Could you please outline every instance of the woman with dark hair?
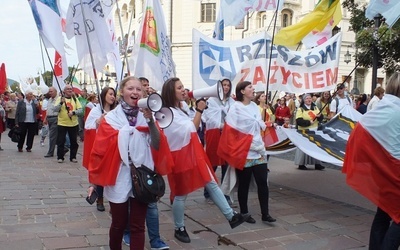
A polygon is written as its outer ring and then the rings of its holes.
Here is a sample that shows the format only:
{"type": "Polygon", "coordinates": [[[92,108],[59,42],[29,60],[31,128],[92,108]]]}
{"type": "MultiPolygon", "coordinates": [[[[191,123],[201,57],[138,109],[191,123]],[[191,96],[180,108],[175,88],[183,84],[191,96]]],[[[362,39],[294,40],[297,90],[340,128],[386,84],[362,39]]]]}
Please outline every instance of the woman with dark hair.
{"type": "MultiPolygon", "coordinates": [[[[312,98],[310,94],[304,94],[301,104],[297,111],[296,116],[296,123],[299,130],[310,129],[317,129],[318,123],[323,120],[323,116],[317,106],[312,102],[312,98]]],[[[297,166],[298,164],[298,169],[303,170],[309,170],[306,166],[308,164],[314,164],[316,170],[322,170],[325,168],[320,163],[320,161],[313,158],[303,153],[300,149],[296,149],[295,159],[294,161],[297,166]]]]}
{"type": "Polygon", "coordinates": [[[286,106],[286,101],[285,97],[283,97],[279,99],[279,103],[276,109],[275,110],[276,123],[281,126],[282,125],[284,124],[284,119],[286,118],[290,118],[291,116],[289,107],[286,106]]]}
{"type": "Polygon", "coordinates": [[[357,102],[358,107],[356,108],[358,112],[362,113],[360,114],[365,114],[367,112],[368,100],[367,96],[366,94],[362,94],[359,99],[358,104],[357,102]]]}
{"type": "MultiPolygon", "coordinates": [[[[215,172],[218,166],[221,166],[221,185],[223,181],[228,167],[226,161],[222,160],[217,154],[217,149],[219,144],[221,132],[224,124],[226,115],[230,108],[235,102],[231,96],[231,92],[232,84],[229,79],[223,79],[221,82],[223,90],[223,101],[216,97],[212,97],[208,98],[207,103],[207,109],[205,109],[201,119],[206,123],[205,139],[206,149],[206,153],[215,172]]],[[[210,203],[212,202],[208,193],[206,189],[204,191],[204,195],[207,201],[210,203]]],[[[232,202],[229,196],[225,196],[231,205],[232,202]]]]}
{"type": "Polygon", "coordinates": [[[269,213],[268,167],[265,146],[260,133],[266,129],[266,124],[261,118],[261,114],[257,105],[252,101],[254,97],[254,89],[251,82],[245,81],[237,84],[236,89],[236,101],[228,113],[226,119],[226,123],[221,138],[224,143],[220,145],[218,152],[229,164],[232,167],[236,169],[237,182],[238,186],[238,198],[241,214],[247,217],[246,222],[251,223],[256,223],[255,219],[250,216],[248,208],[248,203],[249,187],[253,176],[257,186],[258,198],[263,222],[275,222],[276,220],[269,213]]]}
{"type": "Polygon", "coordinates": [[[272,111],[270,106],[266,99],[267,99],[267,97],[264,92],[260,92],[256,94],[253,100],[258,106],[260,110],[262,120],[266,122],[272,122],[272,124],[275,120],[275,116],[272,111]]]}
{"type": "Polygon", "coordinates": [[[20,128],[21,132],[20,138],[17,146],[18,148],[18,152],[23,152],[23,145],[26,138],[26,151],[31,152],[36,131],[37,125],[37,115],[39,111],[39,107],[37,102],[33,95],[33,91],[30,89],[25,91],[26,97],[18,101],[15,120],[16,124],[15,126],[20,128]]]}
{"type": "Polygon", "coordinates": [[[180,241],[186,243],[190,243],[190,238],[186,230],[184,220],[184,213],[185,201],[188,194],[196,190],[205,186],[211,198],[229,222],[232,229],[244,222],[246,218],[234,211],[229,205],[216,181],[217,179],[210,163],[197,134],[197,130],[201,121],[201,117],[206,107],[206,103],[203,98],[197,101],[195,118],[191,119],[183,107],[183,103],[186,97],[185,93],[185,89],[179,78],[170,78],[164,83],[161,95],[163,99],[165,106],[171,108],[174,116],[172,124],[168,127],[164,129],[170,148],[174,162],[174,167],[168,177],[169,184],[171,191],[171,197],[173,197],[172,210],[174,218],[175,228],[175,232],[174,236],[180,241]]]}
{"type": "MultiPolygon", "coordinates": [[[[84,135],[85,139],[83,151],[83,161],[82,165],[86,168],[88,168],[90,156],[98,127],[100,123],[104,118],[107,113],[112,110],[116,107],[116,92],[113,88],[109,87],[104,87],[100,95],[101,105],[98,105],[92,108],[89,113],[85,122],[85,128],[84,135]]],[[[98,195],[97,202],[97,211],[105,211],[103,200],[103,186],[96,186],[96,191],[98,195]]]]}

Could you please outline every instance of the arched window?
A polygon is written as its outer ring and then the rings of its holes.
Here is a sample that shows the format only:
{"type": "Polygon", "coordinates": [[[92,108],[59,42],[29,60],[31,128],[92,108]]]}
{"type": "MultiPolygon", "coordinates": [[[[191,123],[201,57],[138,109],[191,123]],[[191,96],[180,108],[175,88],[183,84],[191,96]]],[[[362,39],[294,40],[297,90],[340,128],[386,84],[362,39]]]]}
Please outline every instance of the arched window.
{"type": "Polygon", "coordinates": [[[128,21],[128,15],[127,6],[128,5],[124,4],[121,9],[121,16],[122,20],[126,21],[127,19],[128,21]]]}
{"type": "Polygon", "coordinates": [[[133,17],[134,18],[136,17],[135,6],[135,1],[133,0],[131,0],[129,4],[129,11],[133,17]]]}
{"type": "Polygon", "coordinates": [[[257,15],[258,23],[258,28],[261,28],[266,27],[267,23],[266,25],[266,12],[264,11],[262,11],[257,14],[258,16],[257,15]]]}
{"type": "Polygon", "coordinates": [[[282,9],[281,16],[281,27],[286,27],[291,25],[292,23],[293,13],[292,11],[288,9],[284,9],[283,11],[282,9]]]}

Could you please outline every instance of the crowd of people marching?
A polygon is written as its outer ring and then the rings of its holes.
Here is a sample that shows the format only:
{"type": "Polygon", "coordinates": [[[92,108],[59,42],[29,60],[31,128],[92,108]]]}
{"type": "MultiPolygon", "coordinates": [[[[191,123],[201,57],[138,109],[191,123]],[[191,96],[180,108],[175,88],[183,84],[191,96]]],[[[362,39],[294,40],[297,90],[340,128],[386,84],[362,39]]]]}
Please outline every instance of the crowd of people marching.
{"type": "MultiPolygon", "coordinates": [[[[204,196],[209,203],[217,206],[232,229],[243,223],[256,223],[247,204],[251,183],[255,182],[263,222],[272,223],[277,220],[269,214],[268,161],[262,131],[280,126],[285,128],[314,129],[321,123],[326,123],[348,104],[362,114],[374,111],[386,91],[381,87],[376,87],[372,98],[366,94],[355,96],[348,93],[344,84],[338,84],[333,96],[329,91],[320,93],[296,95],[287,93],[276,99],[275,105],[264,92],[255,92],[251,82],[239,82],[233,90],[231,81],[225,78],[220,81],[224,94],[222,100],[216,97],[192,99],[179,78],[167,79],[160,93],[164,105],[172,110],[173,118],[170,126],[161,130],[149,108],[138,108],[138,100],[156,92],[146,78],[126,77],[121,82],[118,89],[104,87],[99,95],[87,94],[85,89],[78,95],[73,92],[72,86],[66,85],[61,95],[53,86],[46,95],[37,96],[30,90],[20,93],[3,93],[0,102],[0,136],[7,128],[18,130],[19,138],[17,145],[18,152],[29,152],[33,150],[35,134],[40,136],[39,145],[43,147],[48,137],[48,150],[45,158],[57,157],[57,162],[62,165],[68,152],[70,162],[78,163],[77,156],[79,142],[83,142],[83,156],[82,165],[87,168],[90,184],[88,195],[97,194],[97,211],[105,211],[104,200],[109,202],[112,219],[109,236],[110,249],[121,249],[122,241],[133,249],[144,249],[145,228],[147,228],[152,249],[169,249],[168,245],[160,238],[157,203],[146,204],[136,200],[132,191],[130,166],[144,165],[166,175],[171,192],[170,199],[174,221],[175,236],[179,241],[187,243],[191,241],[184,222],[185,200],[191,192],[204,187],[204,196]],[[163,163],[157,161],[156,154],[170,154],[171,167],[161,170],[163,163]],[[237,199],[240,211],[233,211],[231,193],[233,189],[237,190],[237,199]],[[215,173],[219,167],[222,172],[220,182],[215,173]],[[227,188],[220,188],[223,182],[227,188]]],[[[307,165],[315,165],[315,170],[325,170],[320,162],[297,149],[294,162],[300,170],[308,170],[307,165]]],[[[379,208],[378,213],[388,215],[379,208]]]]}

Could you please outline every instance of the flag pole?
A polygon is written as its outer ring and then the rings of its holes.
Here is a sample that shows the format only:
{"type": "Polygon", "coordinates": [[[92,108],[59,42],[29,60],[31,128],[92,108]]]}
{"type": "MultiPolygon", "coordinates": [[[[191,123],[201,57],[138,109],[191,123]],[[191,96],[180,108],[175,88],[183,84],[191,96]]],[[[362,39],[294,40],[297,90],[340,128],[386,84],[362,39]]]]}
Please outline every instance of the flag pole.
{"type": "MultiPolygon", "coordinates": [[[[369,56],[371,51],[375,48],[374,47],[373,45],[372,47],[370,47],[361,59],[362,60],[358,60],[356,64],[350,72],[345,78],[342,82],[341,84],[344,84],[351,76],[357,68],[361,63],[365,57],[369,56]]],[[[317,115],[322,113],[322,110],[324,110],[326,106],[330,103],[335,95],[336,95],[337,91],[336,89],[333,94],[331,96],[327,103],[322,107],[320,111],[317,115]]],[[[379,37],[376,41],[382,40],[381,39],[389,29],[386,29],[379,37]]]]}
{"type": "MultiPolygon", "coordinates": [[[[130,75],[130,69],[127,56],[128,52],[127,53],[128,47],[126,47],[124,53],[124,55],[122,63],[121,75],[121,79],[117,80],[116,87],[116,91],[118,91],[118,86],[123,77],[123,75],[125,64],[126,62],[127,72],[129,77],[130,75]]],[[[121,18],[120,13],[120,9],[118,3],[118,1],[116,1],[116,4],[118,12],[118,16],[121,32],[121,37],[123,38],[124,35],[123,30],[121,18]]],[[[127,35],[129,36],[131,28],[131,26],[133,18],[133,14],[131,14],[127,35]]]]}
{"type": "Polygon", "coordinates": [[[274,43],[275,32],[277,19],[277,15],[280,3],[280,0],[278,0],[277,5],[277,7],[275,11],[275,18],[274,23],[272,36],[271,41],[269,57],[269,65],[268,69],[267,78],[266,90],[265,95],[268,96],[269,88],[270,73],[271,69],[272,54],[274,43]]]}
{"type": "Polygon", "coordinates": [[[83,5],[82,0],[80,0],[81,9],[85,31],[85,34],[87,39],[88,47],[90,55],[91,62],[92,66],[93,73],[95,81],[97,93],[98,93],[98,97],[101,110],[102,114],[104,112],[101,98],[101,94],[98,81],[97,74],[94,64],[94,62],[91,45],[89,40],[88,29],[87,25],[86,24],[86,20],[85,13],[83,5]]]}
{"type": "MultiPolygon", "coordinates": [[[[130,77],[130,72],[129,63],[127,57],[127,48],[128,50],[127,44],[124,44],[125,46],[124,56],[123,61],[123,65],[121,74],[121,78],[123,77],[123,73],[125,65],[126,64],[128,74],[130,77]]],[[[123,39],[124,35],[122,23],[119,6],[118,1],[116,1],[116,5],[118,13],[118,18],[121,32],[121,36],[123,39]]],[[[130,19],[130,21],[128,29],[128,33],[127,34],[129,38],[129,34],[133,17],[133,13],[132,12],[130,19]]],[[[122,79],[118,79],[120,80],[117,82],[117,87],[118,85],[118,84],[122,79]]],[[[128,41],[125,42],[128,43],[128,41]]]]}
{"type": "Polygon", "coordinates": [[[40,34],[39,37],[40,38],[39,41],[41,50],[41,54],[43,66],[44,73],[46,71],[44,59],[43,50],[43,46],[40,34]]]}
{"type": "MultiPolygon", "coordinates": [[[[50,66],[53,73],[53,75],[55,79],[57,84],[62,97],[64,97],[64,94],[62,90],[61,91],[61,87],[57,77],[55,73],[54,68],[52,64],[52,62],[47,49],[45,46],[45,51],[47,56],[50,63],[50,66]]],[[[43,43],[43,39],[40,35],[40,37],[43,43]]]]}

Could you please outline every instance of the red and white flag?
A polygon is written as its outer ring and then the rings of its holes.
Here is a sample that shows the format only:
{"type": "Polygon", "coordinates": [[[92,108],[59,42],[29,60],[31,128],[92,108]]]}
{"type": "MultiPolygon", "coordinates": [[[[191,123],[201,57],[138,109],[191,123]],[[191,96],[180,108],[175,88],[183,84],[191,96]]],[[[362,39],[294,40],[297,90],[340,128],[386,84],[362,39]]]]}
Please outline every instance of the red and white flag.
{"type": "Polygon", "coordinates": [[[229,110],[230,106],[234,105],[234,100],[231,98],[228,99],[224,105],[218,98],[214,97],[210,97],[207,101],[207,109],[203,112],[202,119],[206,125],[205,139],[206,145],[206,153],[213,167],[214,166],[219,166],[225,162],[217,155],[217,151],[220,140],[221,133],[224,123],[224,118],[227,114],[229,110]]]}
{"type": "Polygon", "coordinates": [[[351,134],[347,144],[345,157],[342,172],[346,174],[346,181],[351,187],[367,198],[384,211],[389,214],[396,223],[400,223],[400,183],[400,98],[392,95],[386,94],[378,104],[377,108],[370,111],[363,115],[361,119],[351,134]]]}
{"type": "Polygon", "coordinates": [[[2,63],[0,69],[0,94],[2,94],[6,91],[7,87],[7,78],[6,74],[5,65],[6,64],[2,63]]]}
{"type": "Polygon", "coordinates": [[[160,91],[164,82],[175,75],[175,65],[172,58],[171,51],[171,46],[166,26],[164,15],[160,1],[147,0],[144,8],[141,24],[131,57],[129,65],[133,74],[138,77],[146,77],[149,81],[152,87],[160,91]]]}
{"type": "Polygon", "coordinates": [[[61,54],[65,53],[64,48],[64,39],[62,33],[62,21],[60,9],[58,0],[39,1],[35,0],[28,0],[40,35],[46,48],[53,48],[61,54]]]}
{"type": "Polygon", "coordinates": [[[53,81],[52,86],[61,88],[60,89],[60,91],[63,91],[65,86],[65,84],[64,80],[68,75],[68,68],[66,64],[65,56],[65,54],[63,58],[56,50],[55,54],[54,65],[54,70],[53,81]],[[64,76],[65,74],[65,78],[64,76]]]}
{"type": "Polygon", "coordinates": [[[260,131],[265,130],[266,126],[262,120],[260,111],[257,105],[253,101],[248,105],[244,105],[240,102],[235,102],[235,104],[231,107],[225,120],[226,122],[223,129],[217,153],[223,159],[228,162],[231,167],[243,169],[247,159],[255,156],[260,157],[265,154],[265,146],[260,131]]]}
{"type": "Polygon", "coordinates": [[[70,3],[67,14],[66,22],[66,34],[68,39],[75,37],[77,52],[79,60],[79,64],[85,73],[89,74],[93,79],[94,77],[93,67],[96,71],[101,72],[107,63],[108,61],[107,55],[115,53],[113,39],[107,23],[107,19],[112,9],[112,4],[102,4],[103,1],[98,0],[88,1],[82,1],[82,7],[80,1],[81,0],[72,0],[70,3]],[[86,20],[84,25],[83,13],[86,20]],[[87,28],[87,33],[85,27],[85,23],[87,28]],[[93,57],[93,65],[92,62],[91,57],[93,57]],[[89,48],[88,39],[90,44],[89,48]]]}
{"type": "Polygon", "coordinates": [[[85,121],[84,136],[85,140],[83,150],[83,154],[82,165],[86,168],[88,169],[90,160],[90,154],[92,150],[97,130],[97,125],[96,120],[102,116],[102,112],[100,106],[100,105],[93,107],[90,111],[84,110],[88,112],[87,118],[85,121]]]}
{"type": "Polygon", "coordinates": [[[35,0],[28,0],[41,38],[45,47],[55,49],[56,53],[55,68],[61,65],[61,61],[57,62],[61,57],[63,66],[62,66],[57,73],[55,72],[59,78],[61,82],[68,77],[68,70],[64,46],[64,38],[62,34],[63,30],[63,25],[62,12],[58,0],[39,1],[35,0]]]}
{"type": "Polygon", "coordinates": [[[195,127],[193,123],[186,113],[180,109],[172,108],[174,120],[171,125],[163,130],[168,140],[169,147],[174,161],[174,166],[171,175],[168,176],[169,183],[172,195],[185,195],[200,188],[204,187],[206,183],[210,182],[212,179],[217,180],[214,173],[211,169],[211,165],[200,141],[195,127]]]}

